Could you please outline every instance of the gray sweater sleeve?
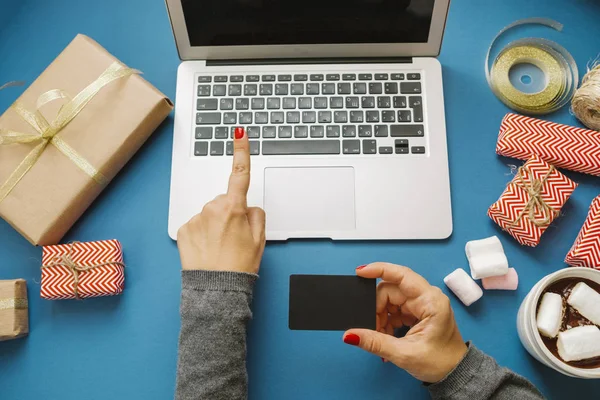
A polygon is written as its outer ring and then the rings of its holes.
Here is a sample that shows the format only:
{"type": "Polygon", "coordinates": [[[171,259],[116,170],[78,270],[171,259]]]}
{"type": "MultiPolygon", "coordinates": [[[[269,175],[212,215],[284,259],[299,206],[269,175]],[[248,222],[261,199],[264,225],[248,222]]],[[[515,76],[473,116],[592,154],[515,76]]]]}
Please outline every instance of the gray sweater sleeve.
{"type": "Polygon", "coordinates": [[[473,345],[469,343],[469,349],[463,360],[452,372],[441,381],[428,387],[433,400],[489,400],[537,400],[545,398],[529,381],[506,368],[499,367],[494,359],[480,351],[473,345]]]}
{"type": "Polygon", "coordinates": [[[251,305],[253,286],[258,276],[253,274],[217,271],[182,271],[181,317],[176,392],[175,399],[180,400],[200,399],[207,400],[235,400],[247,398],[246,344],[246,326],[252,317],[251,305]]]}

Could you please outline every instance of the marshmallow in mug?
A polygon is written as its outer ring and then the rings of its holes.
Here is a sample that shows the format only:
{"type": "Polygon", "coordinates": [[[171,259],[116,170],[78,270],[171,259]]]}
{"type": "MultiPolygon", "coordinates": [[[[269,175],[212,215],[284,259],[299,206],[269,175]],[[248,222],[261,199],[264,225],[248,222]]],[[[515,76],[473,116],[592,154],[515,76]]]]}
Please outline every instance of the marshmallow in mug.
{"type": "Polygon", "coordinates": [[[483,293],[482,289],[474,282],[464,270],[459,268],[454,271],[444,278],[444,282],[453,293],[467,306],[469,306],[482,297],[483,293]]]}
{"type": "Polygon", "coordinates": [[[583,282],[578,282],[573,288],[568,298],[567,302],[585,318],[597,325],[600,325],[600,293],[599,293],[583,282]]]}
{"type": "Polygon", "coordinates": [[[540,333],[546,337],[553,338],[557,336],[561,327],[565,311],[561,295],[547,291],[543,296],[539,306],[536,321],[537,327],[540,333]]]}
{"type": "Polygon", "coordinates": [[[576,361],[598,357],[600,356],[600,329],[594,325],[589,325],[585,326],[581,326],[558,333],[557,347],[560,357],[565,361],[576,361]]]}
{"type": "Polygon", "coordinates": [[[489,277],[506,275],[509,271],[508,262],[501,243],[497,237],[494,236],[489,238],[467,242],[465,249],[466,255],[468,259],[471,270],[471,276],[475,279],[480,279],[489,277]]]}

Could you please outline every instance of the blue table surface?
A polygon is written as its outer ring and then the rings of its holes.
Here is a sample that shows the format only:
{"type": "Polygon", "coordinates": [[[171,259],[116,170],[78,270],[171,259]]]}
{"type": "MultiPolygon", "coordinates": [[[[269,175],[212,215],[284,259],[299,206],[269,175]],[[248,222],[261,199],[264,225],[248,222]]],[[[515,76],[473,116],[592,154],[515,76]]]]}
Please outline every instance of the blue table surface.
{"type": "MultiPolygon", "coordinates": [[[[342,344],[340,332],[291,332],[287,326],[288,279],[293,273],[353,274],[357,265],[379,260],[408,265],[450,295],[462,335],[508,367],[532,380],[550,398],[566,398],[575,384],[579,394],[597,398],[600,382],[572,380],[542,365],[529,356],[519,342],[515,325],[517,309],[529,289],[542,277],[565,266],[563,261],[587,214],[589,203],[600,191],[600,179],[571,172],[565,173],[581,184],[564,208],[564,216],[552,225],[536,249],[521,247],[486,216],[487,207],[498,198],[510,178],[508,165],[517,161],[498,157],[494,151],[500,121],[508,109],[495,98],[484,81],[483,60],[489,43],[499,29],[516,19],[534,16],[549,16],[566,24],[562,34],[536,27],[530,31],[558,41],[571,51],[581,70],[600,52],[600,3],[594,0],[499,1],[463,0],[451,4],[440,60],[443,68],[453,208],[454,234],[445,241],[366,242],[294,241],[267,245],[254,300],[254,319],[250,326],[248,364],[251,399],[350,399],[429,398],[426,390],[406,373],[376,357],[342,344]],[[500,236],[511,264],[519,271],[521,283],[517,292],[485,292],[484,298],[469,308],[464,307],[443,284],[442,278],[457,267],[468,268],[464,252],[465,241],[492,236],[500,236]]],[[[180,267],[176,244],[167,236],[167,224],[173,121],[171,116],[115,179],[64,238],[63,242],[118,238],[123,244],[127,266],[126,290],[121,296],[79,301],[46,301],[39,298],[41,248],[33,247],[6,223],[0,220],[0,279],[25,278],[28,283],[30,306],[30,335],[23,339],[0,343],[0,399],[117,399],[171,399],[175,383],[179,321],[180,267]]],[[[0,81],[34,80],[77,33],[88,34],[126,64],[142,70],[146,78],[167,95],[174,99],[178,58],[164,3],[159,0],[52,0],[0,0],[0,81]]],[[[566,107],[546,118],[559,123],[577,124],[566,107]]],[[[0,111],[16,100],[21,88],[0,92],[0,111]]]]}

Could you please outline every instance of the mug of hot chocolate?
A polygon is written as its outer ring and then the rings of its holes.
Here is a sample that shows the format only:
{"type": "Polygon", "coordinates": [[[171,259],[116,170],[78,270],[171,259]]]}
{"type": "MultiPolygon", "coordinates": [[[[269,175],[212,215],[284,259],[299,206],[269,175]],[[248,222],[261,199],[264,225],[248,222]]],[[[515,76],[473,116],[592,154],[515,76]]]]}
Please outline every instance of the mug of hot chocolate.
{"type": "Polygon", "coordinates": [[[528,352],[540,362],[568,376],[581,378],[600,379],[600,271],[588,268],[565,268],[545,277],[534,286],[522,302],[517,318],[517,327],[520,340],[528,352]]]}

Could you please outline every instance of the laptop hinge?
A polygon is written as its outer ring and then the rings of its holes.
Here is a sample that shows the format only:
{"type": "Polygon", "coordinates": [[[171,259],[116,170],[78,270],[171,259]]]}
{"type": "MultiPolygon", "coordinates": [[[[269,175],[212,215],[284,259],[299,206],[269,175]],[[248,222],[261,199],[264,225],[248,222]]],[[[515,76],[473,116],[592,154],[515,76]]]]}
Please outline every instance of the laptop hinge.
{"type": "Polygon", "coordinates": [[[249,59],[227,60],[207,60],[205,65],[210,66],[251,65],[288,65],[311,64],[347,64],[370,63],[412,63],[412,57],[391,57],[369,58],[361,58],[357,57],[355,58],[297,58],[263,59],[249,59]]]}

